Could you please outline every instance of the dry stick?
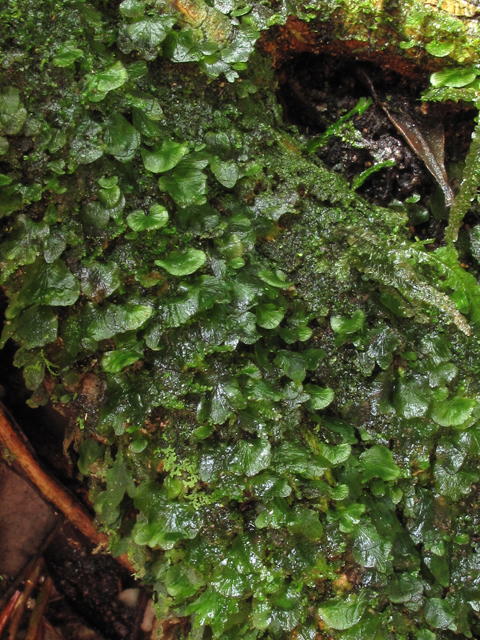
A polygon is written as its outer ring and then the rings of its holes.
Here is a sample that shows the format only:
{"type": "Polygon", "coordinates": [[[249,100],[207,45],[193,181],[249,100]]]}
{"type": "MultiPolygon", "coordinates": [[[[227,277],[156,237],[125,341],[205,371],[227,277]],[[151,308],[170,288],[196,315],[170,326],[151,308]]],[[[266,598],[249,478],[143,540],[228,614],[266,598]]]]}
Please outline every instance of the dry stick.
{"type": "Polygon", "coordinates": [[[17,632],[27,603],[39,578],[44,566],[43,558],[39,558],[32,569],[27,578],[24,590],[18,601],[12,616],[9,628],[9,634],[8,636],[9,640],[16,640],[17,632]]]}
{"type": "MultiPolygon", "coordinates": [[[[13,420],[2,403],[0,403],[0,441],[13,455],[27,477],[40,492],[43,498],[51,504],[64,515],[69,522],[74,526],[97,547],[101,546],[108,547],[108,536],[96,530],[89,515],[73,496],[68,493],[59,483],[42,470],[28,441],[19,427],[15,425],[13,420]]],[[[116,558],[118,562],[128,569],[132,574],[136,569],[125,554],[116,558]]]]}
{"type": "Polygon", "coordinates": [[[18,600],[21,594],[21,591],[15,591],[7,605],[3,609],[0,614],[0,636],[8,622],[18,600]]]}
{"type": "Polygon", "coordinates": [[[48,601],[53,585],[50,576],[47,576],[38,596],[30,619],[25,640],[35,640],[40,625],[42,621],[43,614],[47,605],[48,601]]]}

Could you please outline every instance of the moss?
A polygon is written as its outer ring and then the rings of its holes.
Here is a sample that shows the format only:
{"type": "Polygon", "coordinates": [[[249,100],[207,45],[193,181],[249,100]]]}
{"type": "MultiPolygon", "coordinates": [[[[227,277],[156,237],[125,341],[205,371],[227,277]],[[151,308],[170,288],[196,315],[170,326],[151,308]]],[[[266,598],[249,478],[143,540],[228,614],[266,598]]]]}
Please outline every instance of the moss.
{"type": "Polygon", "coordinates": [[[129,552],[145,582],[153,585],[160,616],[191,616],[191,639],[209,635],[220,638],[315,638],[318,627],[336,638],[477,635],[477,550],[464,542],[476,537],[475,491],[478,446],[479,296],[477,277],[464,269],[453,246],[435,248],[410,237],[405,207],[380,208],[361,198],[342,175],[327,170],[294,128],[284,125],[270,58],[253,48],[261,30],[284,23],[298,46],[314,46],[321,34],[381,51],[392,32],[404,58],[426,57],[436,69],[441,54],[448,69],[428,95],[450,100],[452,90],[473,97],[476,77],[460,87],[470,68],[449,70],[455,61],[470,64],[478,46],[477,23],[421,3],[332,2],[301,6],[216,2],[162,7],[132,0],[116,6],[27,2],[9,3],[1,18],[3,67],[0,97],[1,156],[2,230],[0,249],[3,284],[9,300],[2,342],[12,338],[19,346],[14,363],[23,368],[31,406],[52,398],[77,416],[81,472],[89,475],[98,524],[110,532],[113,553],[129,552]],[[98,434],[107,444],[99,448],[90,437],[98,434]]]}

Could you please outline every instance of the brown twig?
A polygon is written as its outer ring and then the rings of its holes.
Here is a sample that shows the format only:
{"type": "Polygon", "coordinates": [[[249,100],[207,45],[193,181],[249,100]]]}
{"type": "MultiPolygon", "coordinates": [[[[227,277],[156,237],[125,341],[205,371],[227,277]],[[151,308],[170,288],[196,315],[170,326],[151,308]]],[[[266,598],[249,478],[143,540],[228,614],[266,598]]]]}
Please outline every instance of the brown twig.
{"type": "Polygon", "coordinates": [[[44,583],[37,598],[29,623],[25,640],[35,640],[40,627],[45,609],[48,603],[49,598],[53,585],[51,578],[47,575],[44,583]]]}
{"type": "Polygon", "coordinates": [[[43,558],[38,558],[27,577],[24,590],[17,602],[15,609],[11,618],[9,629],[9,634],[8,636],[9,640],[16,640],[17,632],[27,603],[39,578],[44,566],[43,558]]]}
{"type": "Polygon", "coordinates": [[[10,600],[1,612],[0,615],[0,635],[6,626],[8,622],[18,600],[21,594],[21,591],[15,591],[10,600]]]}
{"type": "MultiPolygon", "coordinates": [[[[0,441],[15,458],[26,476],[41,494],[43,498],[64,515],[66,519],[82,533],[96,547],[108,547],[108,536],[96,530],[88,513],[66,489],[44,471],[37,460],[29,442],[9,414],[4,405],[0,403],[0,441]]],[[[127,555],[122,555],[116,559],[133,574],[135,570],[127,555]]]]}

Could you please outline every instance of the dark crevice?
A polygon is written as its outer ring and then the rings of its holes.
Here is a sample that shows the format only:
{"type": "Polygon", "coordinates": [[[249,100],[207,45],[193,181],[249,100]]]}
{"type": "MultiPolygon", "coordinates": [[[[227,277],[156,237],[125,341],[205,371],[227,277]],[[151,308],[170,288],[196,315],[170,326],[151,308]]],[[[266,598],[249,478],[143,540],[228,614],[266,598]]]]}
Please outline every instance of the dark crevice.
{"type": "MultiPolygon", "coordinates": [[[[278,72],[279,91],[277,95],[283,107],[286,124],[297,126],[299,132],[308,140],[323,133],[333,124],[355,107],[359,99],[371,97],[371,91],[364,80],[365,76],[371,81],[379,100],[393,113],[406,113],[425,132],[436,122],[443,121],[444,129],[445,162],[452,189],[458,188],[458,175],[468,150],[474,125],[475,110],[455,103],[439,104],[421,102],[421,93],[428,86],[429,78],[418,75],[406,77],[368,62],[331,56],[305,53],[285,64],[278,72]]],[[[418,157],[394,126],[378,103],[374,103],[361,115],[351,116],[344,138],[334,136],[325,145],[318,148],[316,153],[328,167],[343,174],[351,181],[363,171],[373,165],[391,159],[396,164],[372,174],[357,191],[373,203],[385,206],[397,200],[402,202],[418,193],[422,206],[439,210],[437,184],[427,169],[422,159],[418,157]],[[357,136],[357,143],[352,144],[352,136],[357,136]]],[[[430,224],[415,230],[441,239],[444,227],[441,210],[430,224]]]]}

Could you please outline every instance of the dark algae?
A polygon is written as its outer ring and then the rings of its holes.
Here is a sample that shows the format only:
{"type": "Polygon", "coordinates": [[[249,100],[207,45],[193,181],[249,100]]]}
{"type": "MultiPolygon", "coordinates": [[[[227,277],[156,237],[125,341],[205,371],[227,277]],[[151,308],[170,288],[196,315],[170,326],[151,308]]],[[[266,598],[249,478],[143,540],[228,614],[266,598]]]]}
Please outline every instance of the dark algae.
{"type": "Polygon", "coordinates": [[[480,89],[478,6],[462,0],[440,3],[343,0],[305,4],[235,0],[125,0],[118,2],[3,0],[0,15],[0,276],[7,300],[1,344],[14,340],[16,366],[22,369],[32,408],[51,402],[71,419],[66,443],[89,487],[99,526],[109,533],[112,555],[128,553],[144,583],[153,586],[157,616],[164,621],[180,621],[175,632],[178,640],[243,639],[445,640],[480,636],[480,515],[478,511],[480,435],[480,343],[479,126],[476,119],[480,89]],[[330,46],[336,72],[309,83],[305,60],[314,67],[330,46]],[[374,97],[353,67],[361,67],[373,83],[374,97]]]}

